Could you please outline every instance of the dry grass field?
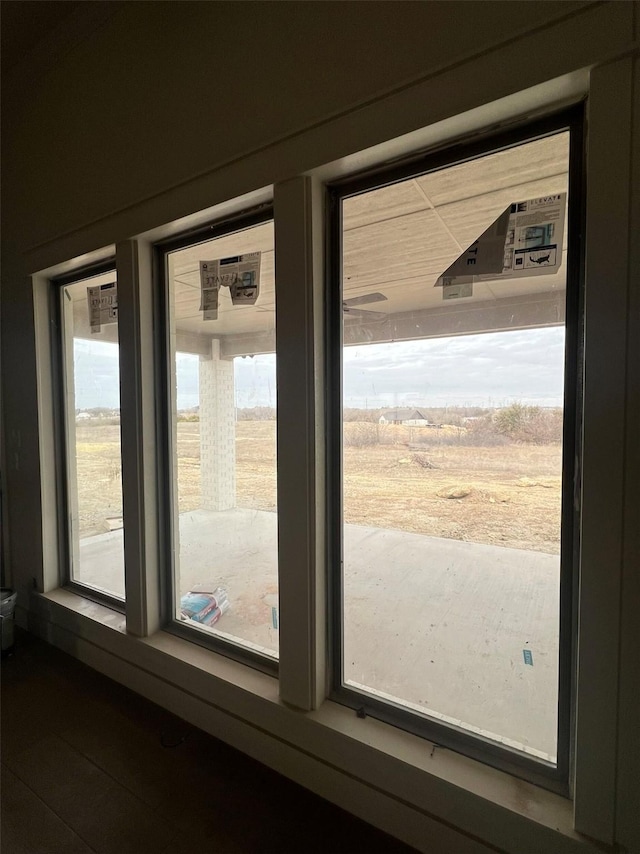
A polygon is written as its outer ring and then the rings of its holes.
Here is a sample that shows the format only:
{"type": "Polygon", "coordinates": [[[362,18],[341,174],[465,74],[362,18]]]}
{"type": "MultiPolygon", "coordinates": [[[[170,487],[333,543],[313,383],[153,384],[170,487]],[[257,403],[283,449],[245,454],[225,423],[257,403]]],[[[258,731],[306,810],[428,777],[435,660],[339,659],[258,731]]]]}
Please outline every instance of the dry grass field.
{"type": "MultiPolygon", "coordinates": [[[[376,443],[360,442],[360,423],[345,424],[344,485],[345,519],[350,523],[415,532],[429,535],[555,553],[559,552],[561,447],[558,443],[543,445],[506,444],[476,448],[456,441],[456,433],[387,425],[376,443]]],[[[119,426],[84,422],[77,425],[77,459],[82,536],[105,531],[105,517],[121,515],[121,486],[119,470],[119,426]]],[[[275,426],[274,421],[239,421],[236,426],[237,506],[272,511],[276,509],[275,426]]],[[[199,422],[178,422],[179,508],[182,513],[200,507],[199,422]]]]}
{"type": "Polygon", "coordinates": [[[120,425],[103,424],[99,419],[81,422],[76,425],[76,460],[80,525],[80,537],[106,532],[105,520],[110,517],[119,518],[122,514],[122,498],[120,440],[120,425]]]}

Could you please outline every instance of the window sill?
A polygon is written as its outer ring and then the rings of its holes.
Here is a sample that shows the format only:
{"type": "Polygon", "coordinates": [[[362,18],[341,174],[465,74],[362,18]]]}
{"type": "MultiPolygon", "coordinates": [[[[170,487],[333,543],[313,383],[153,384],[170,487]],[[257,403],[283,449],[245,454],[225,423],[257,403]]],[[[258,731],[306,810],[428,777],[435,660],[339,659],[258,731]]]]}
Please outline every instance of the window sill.
{"type": "Polygon", "coordinates": [[[593,852],[602,850],[573,830],[573,806],[571,801],[371,718],[359,719],[354,712],[328,699],[317,711],[305,712],[286,706],[278,696],[278,679],[163,631],[143,639],[127,635],[124,616],[66,589],[56,589],[48,594],[33,594],[29,628],[50,642],[170,710],[293,779],[414,845],[420,843],[410,829],[393,820],[392,808],[387,816],[380,813],[380,795],[387,803],[391,798],[401,810],[417,813],[414,824],[442,825],[441,831],[450,836],[461,833],[509,851],[593,852]],[[368,814],[361,787],[366,787],[376,808],[368,814]],[[355,783],[360,790],[351,800],[345,791],[355,783]],[[345,792],[335,783],[336,776],[344,782],[345,792]]]}

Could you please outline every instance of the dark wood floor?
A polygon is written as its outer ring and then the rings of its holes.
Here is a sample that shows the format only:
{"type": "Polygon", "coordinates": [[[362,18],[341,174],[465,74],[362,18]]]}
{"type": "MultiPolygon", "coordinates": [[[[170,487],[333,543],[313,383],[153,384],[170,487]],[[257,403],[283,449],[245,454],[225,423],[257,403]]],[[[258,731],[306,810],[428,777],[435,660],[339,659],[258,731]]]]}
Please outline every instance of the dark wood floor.
{"type": "Polygon", "coordinates": [[[14,655],[2,661],[2,854],[87,854],[145,854],[213,852],[232,854],[239,852],[383,852],[409,854],[409,848],[131,692],[29,634],[19,634],[14,655]]]}

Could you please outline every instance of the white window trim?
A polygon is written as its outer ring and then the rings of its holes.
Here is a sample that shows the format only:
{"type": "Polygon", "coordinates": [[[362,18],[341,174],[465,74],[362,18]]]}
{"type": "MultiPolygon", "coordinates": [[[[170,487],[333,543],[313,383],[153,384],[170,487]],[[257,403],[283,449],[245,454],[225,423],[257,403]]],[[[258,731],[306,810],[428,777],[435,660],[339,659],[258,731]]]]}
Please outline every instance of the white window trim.
{"type": "Polygon", "coordinates": [[[158,469],[156,462],[159,453],[156,426],[154,312],[152,258],[150,246],[143,241],[120,241],[116,246],[116,257],[119,309],[119,339],[121,390],[121,429],[125,584],[126,588],[125,607],[127,632],[142,638],[158,630],[161,624],[161,587],[160,573],[162,562],[159,547],[158,519],[159,515],[158,469]]]}
{"type": "Polygon", "coordinates": [[[277,274],[276,301],[277,327],[278,447],[278,548],[280,619],[280,697],[298,709],[311,710],[321,705],[327,694],[327,606],[324,537],[324,402],[323,232],[322,187],[317,179],[298,177],[276,186],[274,195],[275,251],[277,274]],[[284,394],[285,389],[295,389],[295,394],[284,394]]]}
{"type": "MultiPolygon", "coordinates": [[[[585,451],[583,525],[583,573],[580,598],[579,671],[582,675],[578,691],[575,819],[569,801],[445,750],[424,767],[415,764],[415,738],[375,721],[359,721],[359,736],[348,736],[360,746],[342,756],[340,797],[355,774],[382,796],[385,803],[421,810],[434,830],[450,823],[469,835],[508,850],[539,851],[548,843],[558,852],[596,850],[578,831],[608,844],[614,841],[618,657],[621,554],[619,512],[624,483],[619,461],[596,447],[600,435],[589,414],[620,391],[624,401],[626,330],[628,208],[618,200],[629,196],[629,176],[631,63],[623,58],[594,69],[589,76],[586,309],[588,328],[585,389],[585,451]],[[606,235],[619,226],[621,255],[612,269],[606,235]],[[616,164],[612,184],[622,196],[602,192],[602,181],[611,182],[611,163],[616,164]],[[603,346],[613,344],[612,358],[598,366],[603,346]],[[608,126],[616,126],[613,152],[608,126]],[[608,96],[612,89],[622,94],[614,103],[608,96]],[[612,524],[601,526],[602,511],[612,524]],[[403,740],[394,752],[388,744],[403,740]]],[[[34,569],[34,583],[42,594],[34,599],[34,628],[63,647],[75,638],[78,656],[156,700],[181,707],[178,713],[206,728],[211,725],[198,704],[211,698],[212,683],[201,675],[213,667],[247,668],[159,632],[146,639],[126,636],[113,613],[57,588],[58,580],[54,474],[56,465],[51,427],[53,402],[50,384],[50,339],[47,280],[104,257],[113,247],[93,253],[90,247],[146,229],[161,216],[175,223],[138,237],[139,262],[146,244],[187,224],[174,222],[204,198],[221,202],[219,211],[202,211],[193,222],[223,213],[221,203],[273,177],[288,178],[281,165],[328,179],[399,154],[404,144],[409,150],[491,124],[492,120],[573,100],[586,84],[586,74],[571,72],[563,78],[476,110],[479,95],[461,90],[459,99],[429,108],[430,80],[367,107],[357,133],[348,135],[350,117],[342,117],[303,134],[309,157],[291,156],[289,140],[198,180],[197,186],[170,191],[160,205],[156,200],[35,250],[26,259],[27,269],[42,271],[32,276],[37,357],[42,503],[43,565],[34,569]],[[176,677],[171,702],[162,693],[168,660],[176,677]],[[328,167],[314,165],[318,151],[334,150],[338,159],[328,167]],[[345,146],[370,152],[343,156],[345,146]],[[428,131],[411,130],[410,123],[426,125],[428,131]],[[327,144],[327,134],[339,142],[327,144]]],[[[318,711],[303,713],[272,700],[281,720],[259,750],[259,758],[313,788],[313,779],[299,770],[312,742],[323,759],[345,746],[331,734],[348,725],[347,712],[326,701],[318,711]],[[289,765],[278,758],[280,725],[287,731],[295,719],[305,729],[289,765]]],[[[609,52],[626,50],[627,13],[619,9],[616,27],[596,27],[602,6],[580,20],[583,33],[560,24],[549,34],[567,68],[582,68],[609,52]]],[[[321,698],[317,600],[306,577],[307,625],[317,646],[304,679],[290,688],[297,705],[314,707],[321,698]]],[[[137,478],[132,482],[136,515],[153,491],[149,468],[153,454],[144,443],[135,450],[137,478]]],[[[247,720],[263,707],[257,691],[244,687],[230,696],[226,715],[230,721],[247,720]]],[[[155,588],[152,536],[145,537],[136,570],[141,599],[155,588]]],[[[151,594],[137,606],[139,625],[132,631],[143,636],[158,627],[151,594]]],[[[371,811],[352,794],[353,811],[393,832],[394,821],[371,811]]],[[[607,448],[624,443],[624,411],[607,428],[607,448]]],[[[483,78],[482,65],[505,67],[507,48],[475,61],[477,79],[483,78]]],[[[142,332],[133,356],[143,372],[150,370],[142,332]]],[[[215,689],[234,684],[230,674],[215,681],[215,689]]],[[[308,464],[318,467],[318,449],[307,453],[308,464]]],[[[144,398],[143,421],[152,418],[149,401],[144,398]]],[[[151,278],[139,265],[140,283],[151,278]]],[[[248,740],[237,745],[251,753],[248,740]]]]}

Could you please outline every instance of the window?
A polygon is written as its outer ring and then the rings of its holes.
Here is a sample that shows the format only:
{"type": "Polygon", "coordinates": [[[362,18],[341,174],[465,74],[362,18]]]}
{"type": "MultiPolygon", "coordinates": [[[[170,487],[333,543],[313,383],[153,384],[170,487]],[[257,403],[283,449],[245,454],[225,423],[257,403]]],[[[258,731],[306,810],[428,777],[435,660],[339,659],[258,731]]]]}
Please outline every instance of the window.
{"type": "Polygon", "coordinates": [[[77,276],[72,280],[54,282],[53,291],[60,319],[59,347],[62,393],[63,457],[67,466],[64,484],[66,514],[63,539],[68,548],[64,563],[67,568],[67,581],[90,589],[94,594],[121,601],[125,595],[121,450],[120,427],[120,402],[117,290],[115,268],[93,275],[77,276]]]}
{"type": "Polygon", "coordinates": [[[174,541],[170,612],[177,625],[203,640],[221,643],[225,651],[241,648],[247,654],[274,661],[278,653],[278,591],[277,558],[275,311],[273,222],[263,215],[252,225],[233,224],[216,228],[213,239],[189,238],[161,248],[166,280],[166,315],[168,331],[168,375],[171,518],[174,541]]]}
{"type": "Polygon", "coordinates": [[[334,187],[334,243],[340,257],[333,303],[331,430],[342,438],[332,446],[330,469],[335,473],[331,498],[335,573],[335,697],[366,712],[537,779],[567,779],[572,629],[570,606],[574,533],[572,499],[575,435],[577,290],[569,209],[579,205],[579,194],[570,182],[570,130],[546,125],[539,135],[500,141],[458,161],[446,158],[334,187]]]}
{"type": "MultiPolygon", "coordinates": [[[[330,186],[326,347],[322,339],[317,251],[320,244],[318,185],[307,178],[275,188],[280,261],[299,255],[300,265],[280,263],[279,351],[295,361],[281,361],[280,388],[276,387],[275,223],[269,205],[154,243],[155,279],[148,274],[134,241],[118,247],[122,290],[139,308],[141,334],[124,354],[140,367],[140,378],[123,377],[124,390],[140,404],[141,420],[125,435],[125,471],[132,508],[142,507],[159,484],[158,539],[152,521],[127,573],[129,630],[145,635],[153,625],[279,676],[281,698],[297,708],[314,709],[328,696],[354,709],[565,794],[568,790],[574,644],[574,576],[578,546],[573,490],[578,445],[581,337],[579,220],[581,208],[580,119],[567,114],[330,186]],[[276,433],[278,405],[303,399],[302,418],[280,421],[281,449],[300,431],[307,452],[280,469],[282,499],[278,518],[276,433]],[[280,655],[279,544],[289,593],[280,655]],[[315,512],[325,497],[328,516],[325,563],[322,512],[315,512]],[[325,688],[325,631],[329,638],[330,688],[325,688]],[[317,416],[326,375],[326,422],[317,416]],[[301,364],[305,372],[289,373],[283,367],[301,364]],[[323,591],[329,587],[328,627],[323,591]]],[[[103,267],[54,282],[59,317],[70,582],[117,603],[125,598],[119,411],[118,303],[114,269],[103,267]]]]}

